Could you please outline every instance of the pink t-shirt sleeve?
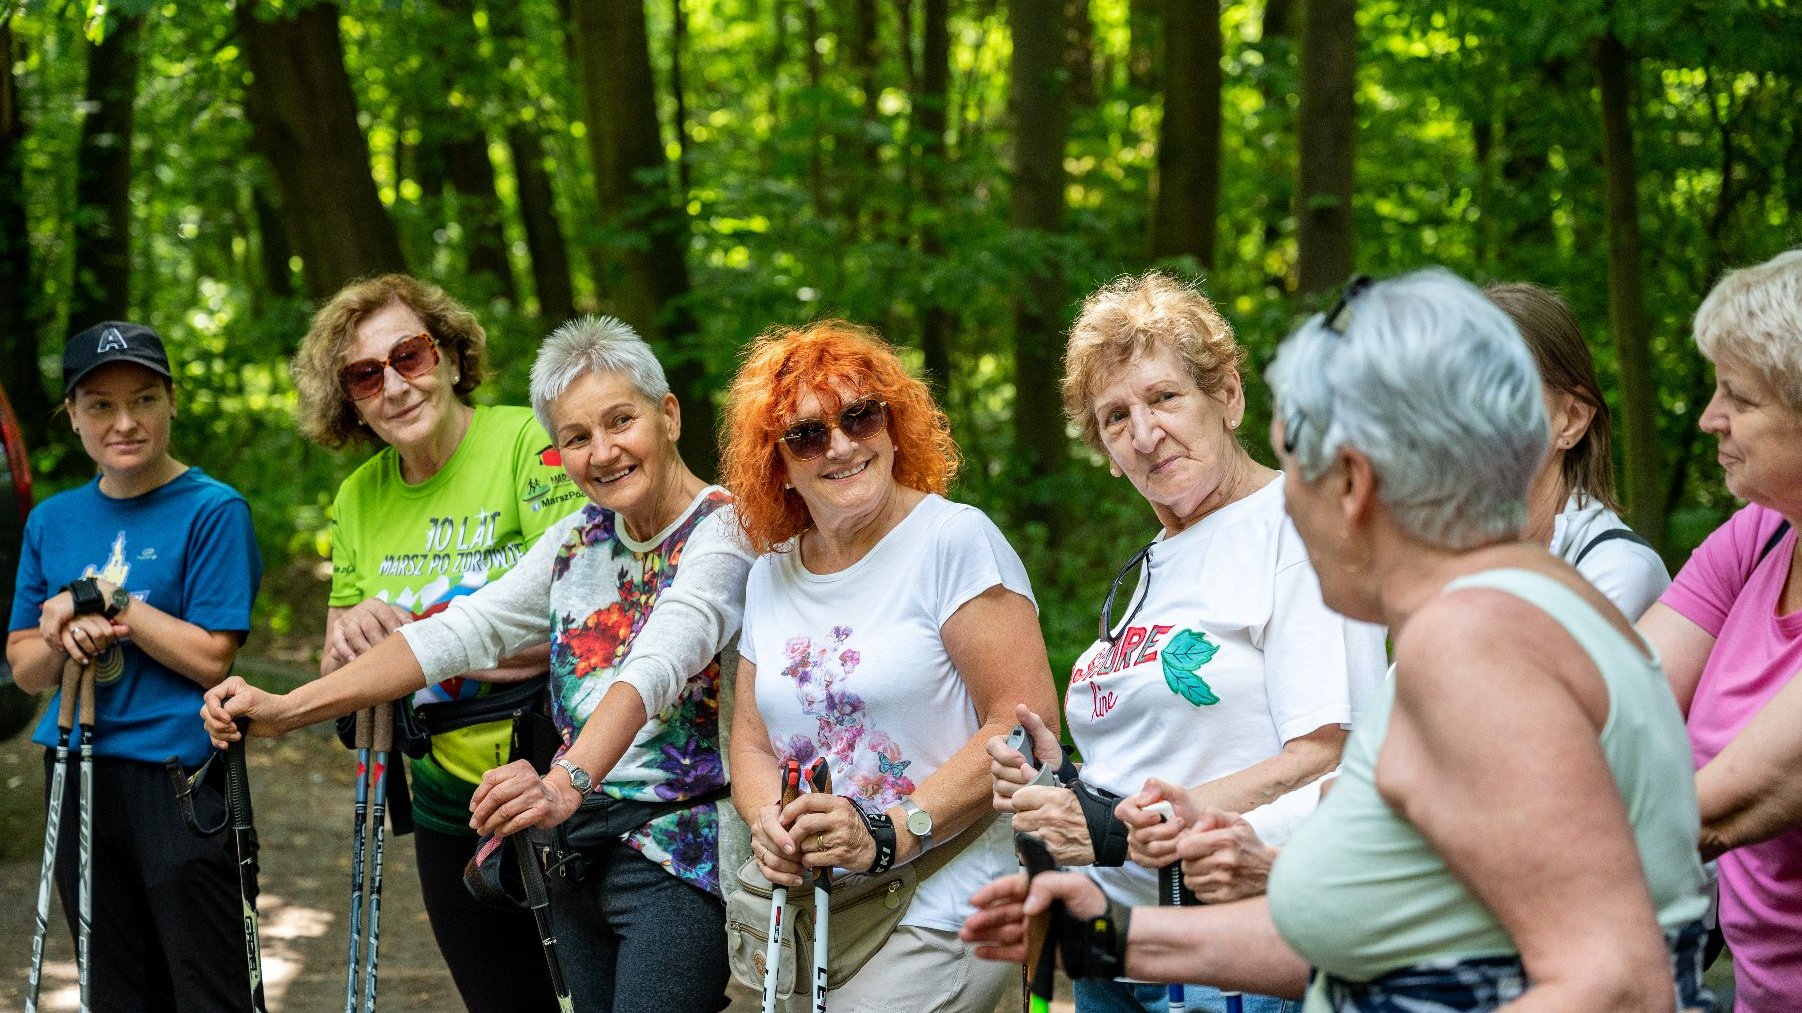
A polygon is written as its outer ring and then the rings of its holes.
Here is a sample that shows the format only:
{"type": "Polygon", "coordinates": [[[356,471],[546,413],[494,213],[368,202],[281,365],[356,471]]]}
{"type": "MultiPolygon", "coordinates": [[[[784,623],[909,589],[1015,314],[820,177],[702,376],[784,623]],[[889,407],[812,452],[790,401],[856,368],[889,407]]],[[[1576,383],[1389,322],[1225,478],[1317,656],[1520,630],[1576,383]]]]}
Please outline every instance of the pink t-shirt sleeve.
{"type": "MultiPolygon", "coordinates": [[[[1750,504],[1737,512],[1698,547],[1659,600],[1718,639],[1730,611],[1758,563],[1766,545],[1783,521],[1782,515],[1756,504],[1750,504]]],[[[1790,533],[1784,540],[1794,539],[1790,533]]]]}

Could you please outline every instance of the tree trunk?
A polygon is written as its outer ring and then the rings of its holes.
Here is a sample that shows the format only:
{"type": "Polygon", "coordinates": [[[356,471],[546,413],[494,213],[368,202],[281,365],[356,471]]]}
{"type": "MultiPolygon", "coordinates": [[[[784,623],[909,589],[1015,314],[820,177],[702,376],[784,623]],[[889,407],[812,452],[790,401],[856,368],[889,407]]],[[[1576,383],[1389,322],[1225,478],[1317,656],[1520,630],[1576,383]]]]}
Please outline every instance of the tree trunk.
{"type": "Polygon", "coordinates": [[[1289,35],[1297,0],[1266,0],[1260,28],[1260,40],[1268,40],[1289,35]]]}
{"type": "Polygon", "coordinates": [[[1610,33],[1592,42],[1591,53],[1599,84],[1602,132],[1610,326],[1621,380],[1626,495],[1629,526],[1663,550],[1666,525],[1662,457],[1658,443],[1658,400],[1642,286],[1641,238],[1637,214],[1637,170],[1630,110],[1630,58],[1623,45],[1610,33]]]}
{"type": "Polygon", "coordinates": [[[1355,81],[1357,43],[1356,0],[1308,0],[1303,6],[1301,25],[1296,210],[1298,225],[1299,291],[1304,294],[1327,290],[1344,282],[1354,266],[1354,227],[1351,204],[1354,187],[1355,81]]]}
{"type": "Polygon", "coordinates": [[[131,275],[131,204],[132,148],[143,20],[143,15],[108,17],[104,41],[88,49],[83,121],[77,157],[73,250],[74,278],[71,294],[69,329],[71,334],[100,321],[127,317],[131,275]]]}
{"type": "Polygon", "coordinates": [[[1191,255],[1205,268],[1213,267],[1220,173],[1222,49],[1218,0],[1197,0],[1166,5],[1163,37],[1164,55],[1161,77],[1164,101],[1151,220],[1150,252],[1153,259],[1191,255]]]}
{"type": "Polygon", "coordinates": [[[407,270],[395,227],[377,193],[371,174],[369,148],[357,120],[356,98],[344,65],[336,4],[319,2],[292,16],[260,17],[256,4],[248,0],[237,7],[236,18],[245,56],[253,75],[245,102],[255,146],[272,167],[288,237],[302,259],[302,271],[309,298],[322,302],[349,281],[366,275],[407,270]]]}
{"type": "MultiPolygon", "coordinates": [[[[539,319],[555,326],[575,317],[574,287],[566,238],[558,217],[553,185],[545,164],[544,140],[536,122],[517,120],[507,125],[506,134],[515,177],[518,206],[524,228],[539,319]]],[[[524,58],[524,28],[518,6],[509,0],[486,4],[491,32],[501,50],[501,63],[524,58]]],[[[526,95],[513,92],[507,95],[509,108],[521,109],[531,100],[526,95]]]]}
{"type": "Polygon", "coordinates": [[[468,273],[488,290],[482,294],[499,296],[517,304],[518,297],[509,259],[501,207],[486,134],[475,125],[472,114],[466,110],[446,110],[454,119],[456,133],[445,142],[444,151],[448,180],[456,195],[455,218],[461,226],[468,273]]]}
{"type": "Polygon", "coordinates": [[[687,21],[682,0],[670,0],[672,25],[670,85],[674,100],[674,135],[678,150],[677,163],[677,197],[683,204],[688,201],[692,186],[688,150],[688,119],[683,69],[683,62],[687,33],[687,21]]]}
{"type": "MultiPolygon", "coordinates": [[[[927,219],[920,228],[921,248],[935,267],[943,263],[946,251],[938,215],[943,212],[943,175],[947,167],[946,127],[950,67],[949,0],[923,0],[920,91],[913,113],[920,140],[921,206],[926,209],[927,219]]],[[[950,336],[955,327],[955,318],[940,295],[933,294],[922,319],[922,349],[928,382],[935,386],[942,400],[949,400],[952,378],[950,336]]]]}
{"type": "Polygon", "coordinates": [[[684,255],[690,229],[685,209],[673,205],[657,114],[643,0],[577,0],[574,18],[590,150],[595,164],[600,222],[614,247],[609,265],[614,312],[658,348],[672,387],[686,412],[679,445],[689,465],[704,476],[713,474],[715,409],[704,382],[705,368],[692,315],[687,305],[689,278],[684,255]]]}
{"type": "MultiPolygon", "coordinates": [[[[820,96],[823,80],[823,66],[818,44],[821,37],[821,23],[819,15],[819,0],[802,0],[804,62],[809,98],[806,106],[816,123],[824,121],[820,96]]],[[[817,135],[809,145],[807,171],[810,198],[813,214],[818,218],[825,219],[829,212],[824,154],[817,135]]]]}
{"type": "Polygon", "coordinates": [[[256,225],[258,260],[261,270],[263,285],[269,295],[279,299],[289,299],[295,295],[291,264],[293,251],[275,205],[261,187],[256,187],[251,192],[252,208],[256,225]]]}
{"type": "Polygon", "coordinates": [[[524,225],[540,319],[554,326],[575,317],[574,293],[565,238],[557,214],[551,180],[545,168],[542,140],[534,128],[526,124],[514,123],[508,127],[507,135],[515,171],[520,214],[524,225]]]}
{"type": "MultiPolygon", "coordinates": [[[[1049,241],[1060,234],[1064,220],[1066,180],[1064,162],[1069,117],[1061,5],[1030,0],[1008,0],[1008,18],[1013,40],[1010,95],[1014,124],[1014,175],[1010,207],[1010,226],[1049,241]]],[[[1058,388],[1063,346],[1064,282],[1055,258],[1047,256],[1023,281],[1022,292],[1014,301],[1015,412],[1014,427],[1016,450],[1032,480],[1053,478],[1060,472],[1066,451],[1058,388]]],[[[1041,485],[1039,495],[1028,494],[1028,500],[1050,507],[1055,499],[1054,489],[1041,485]]]]}
{"type": "Polygon", "coordinates": [[[1064,0],[1065,32],[1065,47],[1064,58],[1068,79],[1069,102],[1073,106],[1085,109],[1095,107],[1097,99],[1093,21],[1091,17],[1089,0],[1064,0]]]}
{"type": "Polygon", "coordinates": [[[23,181],[25,126],[13,69],[16,59],[9,19],[0,19],[0,362],[7,378],[7,392],[29,446],[43,446],[53,402],[44,386],[39,363],[41,317],[33,264],[23,181]]]}

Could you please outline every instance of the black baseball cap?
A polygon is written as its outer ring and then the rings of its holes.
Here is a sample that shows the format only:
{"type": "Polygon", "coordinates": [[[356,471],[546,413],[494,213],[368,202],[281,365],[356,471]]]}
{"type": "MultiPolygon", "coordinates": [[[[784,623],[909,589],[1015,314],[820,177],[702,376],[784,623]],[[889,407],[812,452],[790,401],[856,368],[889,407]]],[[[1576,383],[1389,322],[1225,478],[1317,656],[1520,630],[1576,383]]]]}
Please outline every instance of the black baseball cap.
{"type": "Polygon", "coordinates": [[[145,367],[167,379],[173,379],[162,341],[153,329],[145,325],[115,321],[107,321],[92,326],[71,337],[66,344],[63,359],[64,399],[70,397],[77,383],[94,369],[112,362],[128,362],[145,367]]]}

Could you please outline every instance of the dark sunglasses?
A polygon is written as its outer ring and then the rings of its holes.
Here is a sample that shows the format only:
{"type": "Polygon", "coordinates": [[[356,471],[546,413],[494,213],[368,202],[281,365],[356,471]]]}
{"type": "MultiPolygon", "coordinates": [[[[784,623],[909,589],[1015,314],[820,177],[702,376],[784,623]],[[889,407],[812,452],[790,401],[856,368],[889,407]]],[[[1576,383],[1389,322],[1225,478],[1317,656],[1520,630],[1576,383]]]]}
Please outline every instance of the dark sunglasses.
{"type": "MultiPolygon", "coordinates": [[[[1354,301],[1375,284],[1369,275],[1358,274],[1352,277],[1343,288],[1338,299],[1322,318],[1322,326],[1337,337],[1344,337],[1345,333],[1355,318],[1354,301]]],[[[1283,451],[1292,455],[1297,444],[1297,434],[1305,418],[1297,409],[1285,415],[1283,451]]]]}
{"type": "Polygon", "coordinates": [[[786,446],[789,454],[797,461],[808,461],[820,457],[829,449],[832,429],[842,430],[849,439],[860,442],[871,438],[886,428],[886,402],[873,397],[863,397],[848,403],[841,410],[835,423],[819,419],[803,419],[792,424],[778,440],[786,446]]]}
{"type": "Polygon", "coordinates": [[[1128,575],[1143,568],[1142,587],[1131,610],[1125,618],[1122,625],[1129,625],[1149,595],[1150,574],[1149,561],[1151,550],[1157,542],[1153,541],[1138,550],[1115,577],[1103,604],[1100,618],[1099,639],[1110,645],[1116,642],[1115,625],[1112,619],[1112,611],[1115,599],[1128,575]]]}
{"type": "Polygon", "coordinates": [[[430,334],[422,333],[401,340],[391,347],[386,359],[363,359],[344,365],[339,372],[340,383],[346,395],[353,400],[363,400],[379,394],[385,385],[385,369],[392,367],[399,376],[409,379],[419,377],[434,368],[440,361],[436,340],[430,334]]]}

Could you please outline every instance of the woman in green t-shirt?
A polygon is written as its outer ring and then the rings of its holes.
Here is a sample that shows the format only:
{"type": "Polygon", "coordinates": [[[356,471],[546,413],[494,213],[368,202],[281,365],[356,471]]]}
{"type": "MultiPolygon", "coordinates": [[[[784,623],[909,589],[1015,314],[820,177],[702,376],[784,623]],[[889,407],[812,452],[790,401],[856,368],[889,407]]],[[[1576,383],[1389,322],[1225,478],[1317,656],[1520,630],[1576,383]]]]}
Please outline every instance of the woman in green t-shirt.
{"type": "MultiPolygon", "coordinates": [[[[347,285],[318,312],[291,366],[300,397],[300,424],[309,437],[332,449],[374,443],[382,448],[341,484],[333,505],[332,581],[320,674],[329,674],[376,645],[395,630],[496,579],[512,567],[545,529],[581,502],[581,495],[560,468],[546,467],[537,457],[550,441],[527,407],[472,407],[465,399],[483,378],[484,330],[472,315],[439,288],[401,274],[347,285]]],[[[468,827],[470,799],[485,770],[509,762],[510,724],[493,722],[433,735],[430,753],[412,763],[416,856],[424,902],[439,946],[465,1004],[472,1013],[550,1010],[556,1007],[530,915],[485,907],[468,895],[461,878],[478,840],[468,827]]],[[[420,691],[416,704],[473,700],[497,685],[544,678],[549,649],[541,646],[504,660],[496,667],[420,691]]]]}

